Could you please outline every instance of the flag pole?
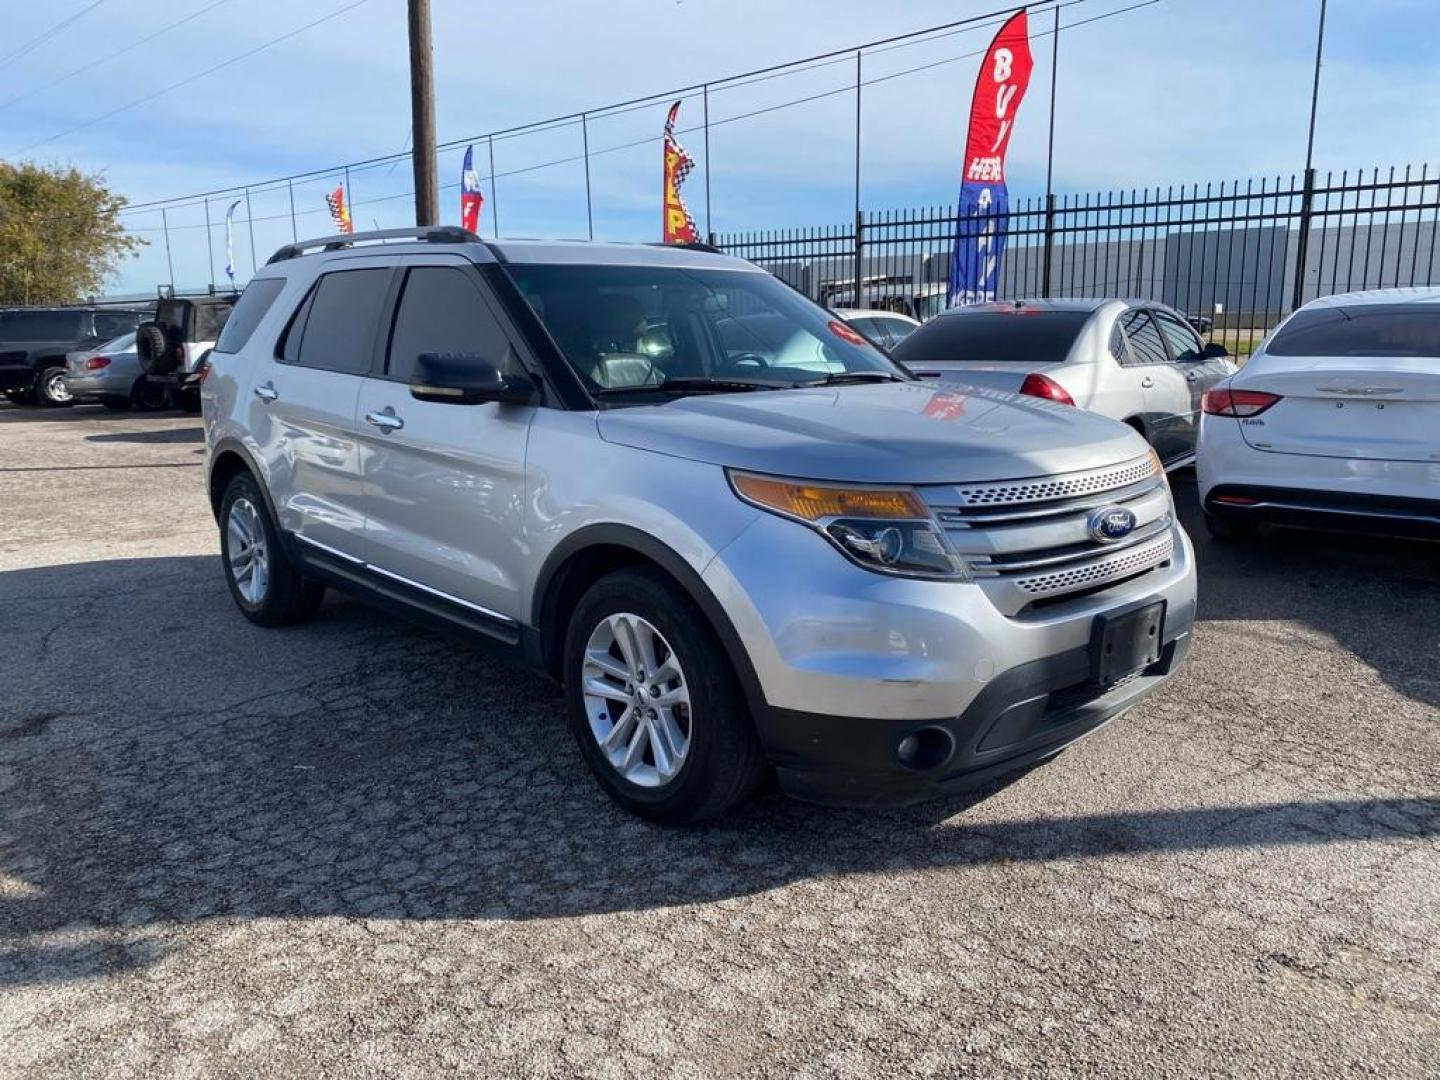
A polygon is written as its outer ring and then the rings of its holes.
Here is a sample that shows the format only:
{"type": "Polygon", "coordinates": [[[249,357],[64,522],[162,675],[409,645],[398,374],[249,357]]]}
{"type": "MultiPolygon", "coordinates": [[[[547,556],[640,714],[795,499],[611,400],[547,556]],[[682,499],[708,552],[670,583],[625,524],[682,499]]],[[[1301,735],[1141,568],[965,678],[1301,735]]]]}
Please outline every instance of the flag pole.
{"type": "Polygon", "coordinates": [[[588,121],[587,114],[582,112],[581,117],[582,134],[584,161],[587,216],[588,238],[593,241],[594,237],[591,186],[590,162],[588,144],[588,121]]]}
{"type": "Polygon", "coordinates": [[[710,127],[708,103],[709,99],[709,87],[707,82],[702,88],[704,136],[705,175],[706,197],[706,226],[707,240],[713,240],[714,235],[711,214],[711,180],[710,157],[710,127]]]}
{"type": "Polygon", "coordinates": [[[855,308],[863,307],[861,282],[863,267],[861,199],[861,126],[862,104],[862,52],[857,50],[855,56],[855,150],[854,173],[854,242],[855,308]]]}
{"type": "Polygon", "coordinates": [[[498,240],[500,234],[498,223],[498,194],[496,188],[494,151],[493,144],[493,136],[487,136],[490,177],[490,192],[492,208],[492,220],[495,236],[498,240]]]}
{"type": "Polygon", "coordinates": [[[213,294],[215,286],[213,260],[213,240],[211,230],[211,220],[208,196],[204,201],[207,242],[207,272],[210,290],[213,294]]]}

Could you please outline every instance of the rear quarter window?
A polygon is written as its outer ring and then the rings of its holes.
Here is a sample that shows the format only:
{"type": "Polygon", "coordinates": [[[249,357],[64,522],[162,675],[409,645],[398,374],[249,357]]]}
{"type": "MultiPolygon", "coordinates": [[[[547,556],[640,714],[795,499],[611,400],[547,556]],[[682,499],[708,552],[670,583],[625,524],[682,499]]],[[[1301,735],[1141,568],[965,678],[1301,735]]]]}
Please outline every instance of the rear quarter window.
{"type": "Polygon", "coordinates": [[[217,353],[238,353],[246,345],[261,321],[284,289],[285,278],[263,278],[251,281],[245,289],[226,322],[215,347],[217,353]]]}

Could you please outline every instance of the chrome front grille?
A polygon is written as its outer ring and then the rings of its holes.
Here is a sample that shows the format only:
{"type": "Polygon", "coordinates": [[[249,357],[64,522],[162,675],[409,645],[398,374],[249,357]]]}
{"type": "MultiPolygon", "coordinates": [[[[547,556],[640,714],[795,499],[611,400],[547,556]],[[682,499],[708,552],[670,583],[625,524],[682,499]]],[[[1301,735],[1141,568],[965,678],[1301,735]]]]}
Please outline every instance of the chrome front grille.
{"type": "Polygon", "coordinates": [[[962,507],[1007,506],[1071,498],[1131,485],[1154,475],[1157,471],[1154,460],[1147,456],[1118,466],[1074,474],[1020,481],[997,482],[954,488],[962,507]]]}
{"type": "Polygon", "coordinates": [[[1016,614],[1035,601],[1098,588],[1143,574],[1168,563],[1174,554],[1174,515],[1168,486],[1155,458],[1148,455],[1118,465],[1068,474],[980,484],[924,489],[927,502],[976,580],[1005,614],[1016,614]],[[1096,509],[1122,505],[1135,515],[1136,526],[1129,536],[1115,542],[1096,539],[1089,530],[1089,517],[1096,509]]]}
{"type": "Polygon", "coordinates": [[[1036,597],[1066,593],[1124,579],[1168,561],[1173,554],[1173,536],[1168,527],[1159,537],[1147,543],[1072,567],[1034,576],[1016,577],[1015,584],[1026,592],[1036,597]]]}

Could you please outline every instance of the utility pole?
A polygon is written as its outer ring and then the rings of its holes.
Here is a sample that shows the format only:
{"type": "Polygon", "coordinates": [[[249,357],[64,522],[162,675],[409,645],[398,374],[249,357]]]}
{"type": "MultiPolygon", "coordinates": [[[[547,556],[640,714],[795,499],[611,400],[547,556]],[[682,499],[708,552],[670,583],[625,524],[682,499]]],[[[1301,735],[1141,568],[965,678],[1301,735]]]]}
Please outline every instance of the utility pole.
{"type": "Polygon", "coordinates": [[[412,149],[417,226],[437,225],[439,216],[433,71],[430,0],[407,0],[412,102],[412,149]]]}

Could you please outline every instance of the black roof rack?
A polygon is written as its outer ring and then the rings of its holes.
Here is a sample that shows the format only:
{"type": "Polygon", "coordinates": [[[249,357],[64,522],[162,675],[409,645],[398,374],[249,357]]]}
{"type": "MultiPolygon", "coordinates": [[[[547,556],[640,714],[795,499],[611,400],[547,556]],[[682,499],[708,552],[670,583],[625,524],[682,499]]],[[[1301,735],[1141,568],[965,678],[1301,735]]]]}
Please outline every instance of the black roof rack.
{"type": "Polygon", "coordinates": [[[481,240],[476,234],[456,226],[423,226],[411,228],[380,230],[365,232],[341,234],[293,243],[280,248],[267,261],[267,265],[299,257],[310,251],[336,251],[362,243],[398,240],[438,243],[477,243],[481,240]]]}

